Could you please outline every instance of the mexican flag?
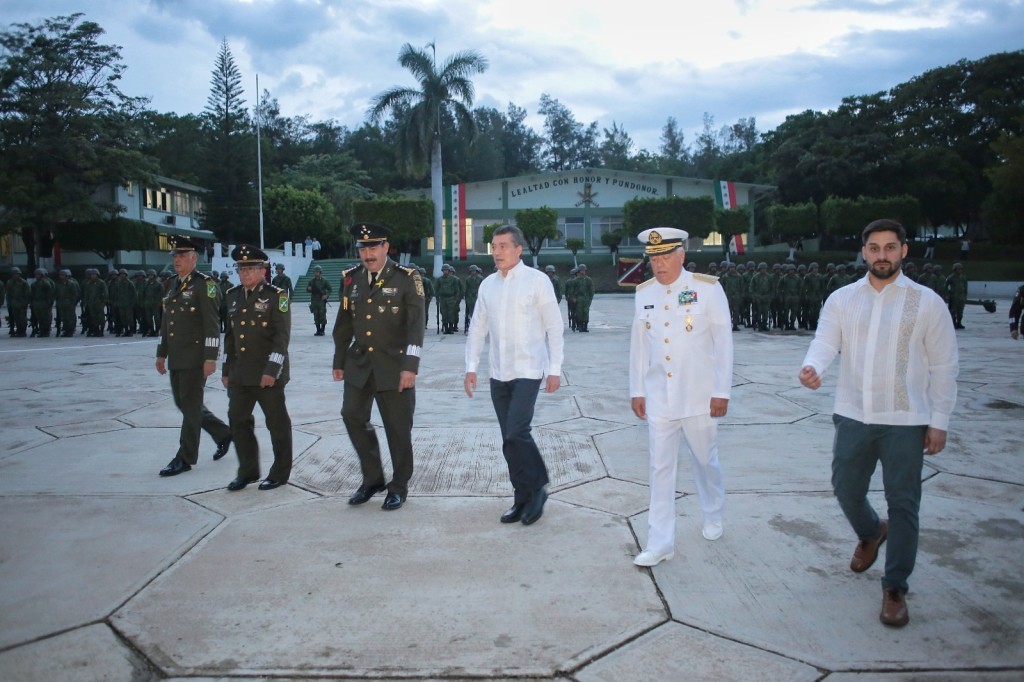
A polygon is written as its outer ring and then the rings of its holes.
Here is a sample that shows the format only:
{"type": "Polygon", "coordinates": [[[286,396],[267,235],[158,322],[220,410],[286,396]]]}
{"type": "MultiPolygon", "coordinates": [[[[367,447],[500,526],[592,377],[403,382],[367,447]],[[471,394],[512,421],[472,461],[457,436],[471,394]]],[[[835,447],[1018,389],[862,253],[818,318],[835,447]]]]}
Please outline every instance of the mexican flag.
{"type": "Polygon", "coordinates": [[[715,194],[717,206],[725,210],[729,210],[737,207],[736,193],[734,182],[730,181],[715,181],[714,185],[715,189],[715,194]]]}

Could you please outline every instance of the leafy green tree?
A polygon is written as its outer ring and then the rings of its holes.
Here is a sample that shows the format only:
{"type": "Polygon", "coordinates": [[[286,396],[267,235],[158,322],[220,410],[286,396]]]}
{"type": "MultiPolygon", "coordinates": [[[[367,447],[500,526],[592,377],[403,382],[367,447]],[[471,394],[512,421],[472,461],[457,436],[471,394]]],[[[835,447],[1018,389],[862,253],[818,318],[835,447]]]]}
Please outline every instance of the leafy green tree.
{"type": "Polygon", "coordinates": [[[629,232],[636,233],[652,227],[673,227],[686,230],[691,237],[705,238],[714,230],[715,212],[714,200],[710,197],[686,197],[672,196],[664,198],[640,198],[627,201],[624,205],[624,226],[629,232]]]}
{"type": "Polygon", "coordinates": [[[608,247],[612,256],[612,264],[616,266],[619,247],[622,241],[625,237],[625,232],[621,229],[603,231],[600,238],[604,246],[608,247]]]}
{"type": "Polygon", "coordinates": [[[394,87],[375,97],[369,112],[372,121],[377,122],[389,111],[401,106],[406,111],[399,134],[399,146],[410,169],[422,169],[428,157],[430,161],[431,195],[434,206],[434,242],[435,246],[433,276],[439,277],[443,258],[443,207],[441,127],[442,111],[452,115],[464,131],[475,133],[475,123],[470,110],[475,95],[470,75],[484,72],[488,65],[486,58],[473,51],[460,52],[450,57],[438,68],[434,46],[430,43],[431,53],[406,43],[399,53],[399,64],[409,70],[418,82],[419,88],[394,87]]]}
{"type": "Polygon", "coordinates": [[[409,264],[412,255],[418,253],[420,241],[431,235],[432,229],[433,204],[428,200],[415,200],[392,198],[382,198],[356,202],[353,209],[358,222],[370,222],[388,226],[392,231],[389,241],[390,245],[399,251],[401,264],[409,264]]]}
{"type": "Polygon", "coordinates": [[[1004,242],[1020,243],[1024,237],[1024,135],[1005,133],[994,144],[994,149],[1001,161],[987,169],[986,173],[992,185],[992,191],[984,206],[984,213],[990,232],[994,239],[1004,242]]]}
{"type": "Polygon", "coordinates": [[[632,170],[633,166],[631,156],[634,144],[626,130],[613,121],[611,129],[603,128],[604,139],[599,148],[601,163],[602,167],[624,170],[632,170]]]}
{"type": "Polygon", "coordinates": [[[727,210],[715,209],[715,230],[722,236],[723,250],[728,258],[730,240],[735,236],[746,234],[750,231],[750,221],[751,213],[748,207],[743,206],[727,210]]]}
{"type": "Polygon", "coordinates": [[[544,152],[544,166],[546,170],[556,171],[599,166],[600,162],[597,141],[597,123],[592,123],[586,127],[574,118],[571,111],[557,100],[546,94],[541,94],[539,112],[545,119],[544,128],[547,136],[544,152]]]}
{"type": "Polygon", "coordinates": [[[518,210],[515,214],[516,225],[523,233],[528,249],[533,257],[533,266],[537,267],[539,253],[545,241],[551,239],[558,239],[561,235],[557,228],[558,213],[556,209],[545,206],[539,208],[518,210]]]}
{"type": "Polygon", "coordinates": [[[685,134],[680,128],[675,118],[669,116],[660,136],[661,172],[672,175],[684,175],[689,172],[692,162],[688,146],[685,141],[685,134]]]}
{"type": "Polygon", "coordinates": [[[304,190],[284,185],[264,188],[265,235],[267,243],[276,247],[286,241],[301,243],[305,234],[316,235],[321,242],[328,241],[328,235],[338,235],[337,224],[331,203],[321,194],[314,190],[304,190]]]}
{"type": "Polygon", "coordinates": [[[121,206],[95,201],[94,194],[101,186],[116,186],[128,181],[145,181],[156,167],[136,149],[139,141],[135,120],[146,100],[126,96],[117,85],[125,69],[118,47],[99,43],[103,28],[75,14],[48,19],[37,25],[21,23],[0,34],[0,224],[1,232],[19,231],[27,249],[30,270],[35,267],[37,236],[46,231],[55,231],[59,222],[107,220],[121,213],[121,206]]]}
{"type": "Polygon", "coordinates": [[[578,265],[577,256],[578,251],[585,246],[585,242],[583,239],[575,238],[570,238],[565,240],[565,246],[570,250],[573,255],[574,261],[574,265],[578,265]]]}
{"type": "Polygon", "coordinates": [[[505,176],[512,177],[538,171],[541,166],[540,158],[544,139],[524,123],[528,113],[525,108],[518,107],[510,102],[505,115],[506,124],[503,139],[504,146],[505,176]]]}
{"type": "Polygon", "coordinates": [[[201,181],[199,173],[203,161],[205,137],[202,120],[197,116],[190,114],[180,116],[173,113],[160,113],[153,111],[145,111],[136,119],[140,129],[140,152],[158,161],[160,174],[181,181],[199,185],[201,181]]]}
{"type": "MultiPolygon", "coordinates": [[[[353,205],[356,201],[370,198],[372,193],[363,183],[367,181],[367,175],[348,151],[331,154],[313,154],[302,157],[297,164],[286,168],[272,179],[276,183],[285,184],[299,189],[316,191],[329,201],[332,207],[336,225],[328,226],[331,234],[331,245],[342,246],[349,241],[346,226],[354,222],[353,213],[353,205]]],[[[321,238],[325,253],[333,252],[321,238]]]]}
{"type": "Polygon", "coordinates": [[[142,250],[151,249],[155,246],[156,234],[155,227],[144,222],[118,217],[108,219],[78,222],[67,222],[58,224],[54,235],[64,249],[78,251],[91,251],[106,261],[109,269],[113,269],[116,252],[120,250],[142,250]]]}
{"type": "MultiPolygon", "coordinates": [[[[818,208],[812,201],[800,204],[794,205],[774,205],[768,208],[765,214],[769,229],[777,236],[786,241],[794,242],[798,239],[811,236],[818,231],[818,208]]],[[[847,234],[847,229],[844,224],[841,232],[837,230],[837,234],[847,234]]],[[[844,205],[853,202],[843,199],[836,200],[844,205]]]]}

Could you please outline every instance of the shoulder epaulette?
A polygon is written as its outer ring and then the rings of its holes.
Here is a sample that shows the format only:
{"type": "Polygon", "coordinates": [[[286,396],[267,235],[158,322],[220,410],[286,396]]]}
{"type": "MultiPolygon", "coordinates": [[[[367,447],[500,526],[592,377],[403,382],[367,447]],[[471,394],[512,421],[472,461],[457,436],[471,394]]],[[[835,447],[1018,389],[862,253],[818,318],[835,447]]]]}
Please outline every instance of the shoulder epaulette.
{"type": "Polygon", "coordinates": [[[195,270],[194,274],[204,280],[208,280],[213,278],[211,275],[201,271],[195,270]]]}
{"type": "Polygon", "coordinates": [[[342,271],[342,275],[347,276],[353,273],[364,266],[360,263],[342,271]]]}
{"type": "Polygon", "coordinates": [[[403,272],[407,275],[411,275],[419,272],[418,269],[403,265],[397,263],[395,266],[397,270],[403,272]]]}
{"type": "Polygon", "coordinates": [[[227,294],[232,292],[242,287],[242,284],[237,284],[239,285],[235,285],[228,289],[225,293],[227,294]]]}
{"type": "Polygon", "coordinates": [[[702,273],[693,273],[693,277],[698,280],[708,283],[713,284],[718,282],[719,278],[718,276],[702,273]]]}
{"type": "Polygon", "coordinates": [[[274,293],[279,294],[286,293],[286,290],[280,287],[276,286],[272,284],[265,284],[264,286],[268,289],[272,290],[274,293]]]}
{"type": "Polygon", "coordinates": [[[656,282],[656,278],[653,277],[636,286],[636,290],[638,291],[642,289],[647,287],[653,283],[656,282]]]}

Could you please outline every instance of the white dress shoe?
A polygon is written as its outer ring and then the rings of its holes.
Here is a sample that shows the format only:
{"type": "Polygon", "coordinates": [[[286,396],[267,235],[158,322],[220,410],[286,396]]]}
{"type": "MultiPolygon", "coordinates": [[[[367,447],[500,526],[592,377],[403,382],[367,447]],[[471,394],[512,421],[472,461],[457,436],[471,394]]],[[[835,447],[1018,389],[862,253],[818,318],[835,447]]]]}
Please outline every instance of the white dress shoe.
{"type": "Polygon", "coordinates": [[[710,541],[718,540],[723,534],[723,526],[722,522],[706,522],[703,526],[702,533],[704,538],[710,541]]]}
{"type": "Polygon", "coordinates": [[[633,563],[638,566],[647,567],[652,567],[663,561],[672,559],[674,556],[674,551],[662,552],[656,552],[649,550],[645,550],[636,556],[633,563]]]}

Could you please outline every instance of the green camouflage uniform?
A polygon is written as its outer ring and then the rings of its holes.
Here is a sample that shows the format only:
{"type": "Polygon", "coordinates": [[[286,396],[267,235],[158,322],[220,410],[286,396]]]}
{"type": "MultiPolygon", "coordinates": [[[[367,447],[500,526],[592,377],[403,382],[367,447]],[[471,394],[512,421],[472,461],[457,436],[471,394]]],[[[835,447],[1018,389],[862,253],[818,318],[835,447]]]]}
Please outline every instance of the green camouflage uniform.
{"type": "Polygon", "coordinates": [[[105,311],[108,298],[108,288],[106,282],[100,278],[97,270],[91,270],[83,286],[83,318],[86,328],[86,335],[92,337],[102,337],[104,333],[105,311]]]}
{"type": "Polygon", "coordinates": [[[321,271],[316,271],[313,278],[307,285],[306,291],[310,293],[311,297],[309,305],[309,309],[313,314],[316,327],[315,336],[324,336],[327,319],[326,311],[332,288],[331,284],[323,277],[321,271]]]}
{"type": "Polygon", "coordinates": [[[460,304],[464,294],[462,282],[454,275],[454,271],[450,269],[445,269],[443,275],[436,281],[435,292],[440,304],[440,310],[442,325],[442,333],[449,334],[458,331],[459,312],[460,304]]]}
{"type": "Polygon", "coordinates": [[[575,299],[574,312],[574,320],[578,331],[583,332],[589,332],[589,315],[591,304],[595,294],[593,282],[590,277],[586,275],[586,269],[581,267],[576,276],[575,280],[574,295],[575,299]]]}
{"type": "Polygon", "coordinates": [[[81,291],[77,281],[62,272],[55,285],[56,289],[57,321],[56,334],[65,337],[73,337],[77,326],[77,305],[81,297],[81,291]]]}
{"type": "Polygon", "coordinates": [[[56,294],[54,282],[47,276],[38,274],[30,286],[31,298],[31,308],[33,319],[34,335],[42,337],[49,337],[53,321],[53,308],[56,294]]]}
{"type": "Polygon", "coordinates": [[[18,274],[13,273],[7,284],[7,300],[10,336],[26,337],[27,315],[27,309],[31,296],[29,283],[18,274]]]}

